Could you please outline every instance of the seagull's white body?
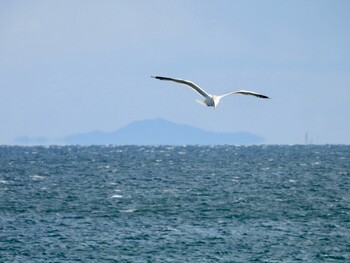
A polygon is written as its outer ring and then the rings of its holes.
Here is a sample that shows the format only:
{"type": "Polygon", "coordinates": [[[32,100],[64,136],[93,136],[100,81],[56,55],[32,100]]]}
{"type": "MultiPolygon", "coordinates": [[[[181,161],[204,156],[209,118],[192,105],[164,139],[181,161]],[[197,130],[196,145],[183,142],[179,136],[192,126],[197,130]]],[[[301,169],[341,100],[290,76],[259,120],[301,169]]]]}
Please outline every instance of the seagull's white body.
{"type": "Polygon", "coordinates": [[[160,80],[164,80],[171,81],[186,85],[192,88],[205,98],[203,99],[205,100],[196,100],[201,104],[209,107],[213,107],[216,108],[222,98],[229,95],[234,94],[252,95],[260,98],[269,99],[269,97],[255,92],[244,90],[239,90],[226,93],[222,95],[212,95],[208,93],[191,81],[173,78],[156,76],[152,76],[152,77],[160,80]]]}

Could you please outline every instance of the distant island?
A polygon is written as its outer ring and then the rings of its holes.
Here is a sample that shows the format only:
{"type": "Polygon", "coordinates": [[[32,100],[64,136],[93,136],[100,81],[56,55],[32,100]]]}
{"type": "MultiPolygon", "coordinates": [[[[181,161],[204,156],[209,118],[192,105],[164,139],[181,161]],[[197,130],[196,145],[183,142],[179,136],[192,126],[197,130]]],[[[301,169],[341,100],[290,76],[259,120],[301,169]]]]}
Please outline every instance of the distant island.
{"type": "Polygon", "coordinates": [[[96,131],[72,135],[58,139],[53,139],[42,137],[33,138],[27,137],[20,137],[16,139],[16,144],[52,144],[75,145],[106,145],[110,144],[115,145],[225,145],[223,144],[232,145],[261,144],[264,140],[263,137],[246,132],[226,133],[228,132],[212,132],[193,127],[189,125],[178,124],[162,119],[153,119],[133,122],[113,132],[106,132],[96,131]]]}

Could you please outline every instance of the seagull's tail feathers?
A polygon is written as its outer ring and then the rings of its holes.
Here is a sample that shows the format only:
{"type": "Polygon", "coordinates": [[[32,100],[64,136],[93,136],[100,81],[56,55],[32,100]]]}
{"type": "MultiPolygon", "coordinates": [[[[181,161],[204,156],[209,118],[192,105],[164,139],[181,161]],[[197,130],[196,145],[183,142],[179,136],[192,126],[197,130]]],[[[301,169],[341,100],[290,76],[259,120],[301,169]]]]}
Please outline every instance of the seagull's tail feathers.
{"type": "Polygon", "coordinates": [[[203,106],[207,106],[207,104],[203,101],[205,100],[197,99],[195,101],[203,106]]]}

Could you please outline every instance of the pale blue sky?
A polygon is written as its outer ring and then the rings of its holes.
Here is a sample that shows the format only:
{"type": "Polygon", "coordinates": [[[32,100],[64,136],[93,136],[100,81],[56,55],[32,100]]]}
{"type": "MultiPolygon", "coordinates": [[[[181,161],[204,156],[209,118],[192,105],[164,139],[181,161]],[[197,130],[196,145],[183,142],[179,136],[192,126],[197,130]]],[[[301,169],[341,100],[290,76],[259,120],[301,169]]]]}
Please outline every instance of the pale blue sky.
{"type": "Polygon", "coordinates": [[[0,1],[0,144],[12,144],[17,136],[40,136],[57,137],[94,130],[113,131],[135,120],[162,118],[178,123],[188,124],[205,130],[231,132],[246,131],[264,136],[267,143],[289,144],[304,143],[304,136],[308,131],[310,141],[321,144],[328,143],[350,143],[350,1],[332,0],[326,1],[318,0],[266,1],[262,0],[222,1],[80,1],[0,1]],[[218,94],[237,89],[253,90],[271,96],[272,100],[264,100],[243,96],[233,96],[225,98],[216,110],[205,108],[193,101],[201,96],[191,90],[175,84],[151,79],[150,75],[156,75],[185,78],[193,81],[211,93],[218,94]]]}

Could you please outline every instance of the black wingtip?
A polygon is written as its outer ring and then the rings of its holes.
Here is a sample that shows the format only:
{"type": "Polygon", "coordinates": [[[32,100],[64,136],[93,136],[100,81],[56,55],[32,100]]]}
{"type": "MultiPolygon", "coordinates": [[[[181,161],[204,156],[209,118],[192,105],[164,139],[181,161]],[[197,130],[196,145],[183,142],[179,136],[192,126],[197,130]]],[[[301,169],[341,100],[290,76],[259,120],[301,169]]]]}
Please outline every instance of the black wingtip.
{"type": "Polygon", "coordinates": [[[258,94],[257,97],[265,99],[269,99],[271,98],[265,95],[258,94]]]}
{"type": "Polygon", "coordinates": [[[167,77],[155,76],[150,76],[153,78],[160,80],[171,80],[171,79],[167,77]]]}

